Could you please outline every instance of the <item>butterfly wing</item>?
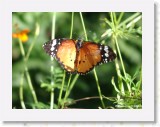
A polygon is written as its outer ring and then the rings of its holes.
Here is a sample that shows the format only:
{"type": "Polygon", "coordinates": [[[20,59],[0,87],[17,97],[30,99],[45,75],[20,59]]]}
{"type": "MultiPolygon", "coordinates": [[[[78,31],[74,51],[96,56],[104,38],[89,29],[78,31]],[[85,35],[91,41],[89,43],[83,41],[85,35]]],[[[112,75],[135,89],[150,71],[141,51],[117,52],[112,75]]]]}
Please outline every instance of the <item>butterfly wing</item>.
{"type": "Polygon", "coordinates": [[[47,54],[57,59],[57,60],[62,66],[65,70],[72,73],[72,72],[76,72],[80,74],[85,74],[90,71],[94,68],[94,66],[98,65],[102,63],[106,63],[112,61],[116,58],[116,55],[110,47],[94,43],[95,42],[86,42],[80,43],[83,41],[76,41],[72,39],[54,39],[44,44],[43,47],[47,54]]]}
{"type": "Polygon", "coordinates": [[[74,72],[75,70],[75,65],[76,53],[75,40],[69,39],[54,39],[49,42],[45,43],[43,47],[46,52],[47,53],[53,57],[57,59],[57,60],[62,66],[66,71],[70,72],[74,72]]]}
{"type": "Polygon", "coordinates": [[[77,58],[76,63],[77,72],[80,74],[84,74],[90,71],[94,68],[94,66],[100,63],[101,61],[101,54],[99,49],[99,45],[95,43],[90,42],[87,42],[83,43],[77,54],[77,58]]]}
{"type": "Polygon", "coordinates": [[[113,51],[109,46],[101,45],[100,46],[100,47],[102,59],[101,63],[105,63],[112,62],[116,57],[116,55],[113,51]]]}
{"type": "Polygon", "coordinates": [[[77,56],[76,65],[77,73],[81,74],[85,74],[90,71],[94,68],[94,66],[98,65],[102,63],[106,63],[110,61],[113,61],[116,57],[116,56],[112,49],[108,46],[106,46],[94,43],[95,42],[84,42],[80,48],[78,54],[77,52],[77,56]]]}

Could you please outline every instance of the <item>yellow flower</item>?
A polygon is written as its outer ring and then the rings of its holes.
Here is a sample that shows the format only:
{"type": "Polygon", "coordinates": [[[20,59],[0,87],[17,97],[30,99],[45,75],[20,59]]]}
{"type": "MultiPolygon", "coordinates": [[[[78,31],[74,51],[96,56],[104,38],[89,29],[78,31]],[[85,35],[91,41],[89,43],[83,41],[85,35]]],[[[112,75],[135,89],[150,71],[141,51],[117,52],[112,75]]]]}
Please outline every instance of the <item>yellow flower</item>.
{"type": "Polygon", "coordinates": [[[28,41],[28,33],[31,32],[27,29],[25,29],[19,32],[15,33],[12,34],[13,39],[14,38],[19,38],[23,43],[27,41],[28,41]]]}

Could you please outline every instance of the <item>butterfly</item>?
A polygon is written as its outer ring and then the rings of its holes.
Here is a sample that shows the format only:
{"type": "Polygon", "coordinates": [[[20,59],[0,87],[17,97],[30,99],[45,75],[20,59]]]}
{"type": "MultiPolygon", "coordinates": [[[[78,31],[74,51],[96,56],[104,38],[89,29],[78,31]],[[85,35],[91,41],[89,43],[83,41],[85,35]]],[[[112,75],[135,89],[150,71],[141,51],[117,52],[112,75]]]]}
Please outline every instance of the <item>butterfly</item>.
{"type": "Polygon", "coordinates": [[[72,39],[61,38],[59,39],[54,39],[44,43],[43,48],[47,54],[48,54],[56,59],[62,66],[67,72],[72,73],[77,73],[81,75],[90,72],[95,66],[103,63],[107,63],[112,61],[116,58],[116,54],[113,51],[109,46],[107,46],[93,42],[80,40],[81,39],[76,40],[72,39]]]}

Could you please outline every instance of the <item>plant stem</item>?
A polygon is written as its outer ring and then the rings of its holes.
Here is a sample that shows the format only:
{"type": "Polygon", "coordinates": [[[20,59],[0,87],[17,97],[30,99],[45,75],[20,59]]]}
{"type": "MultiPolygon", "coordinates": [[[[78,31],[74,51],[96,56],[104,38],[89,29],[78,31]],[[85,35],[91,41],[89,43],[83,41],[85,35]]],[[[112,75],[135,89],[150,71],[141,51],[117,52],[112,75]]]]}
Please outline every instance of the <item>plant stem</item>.
{"type": "Polygon", "coordinates": [[[124,85],[123,84],[121,76],[121,72],[119,66],[117,58],[115,61],[116,71],[117,69],[118,81],[119,87],[122,94],[123,95],[125,95],[124,85]]]}
{"type": "Polygon", "coordinates": [[[131,21],[142,13],[138,12],[134,14],[122,22],[116,27],[119,28],[125,24],[131,21]]]}
{"type": "Polygon", "coordinates": [[[68,97],[70,94],[79,76],[77,73],[76,75],[72,81],[71,83],[70,83],[72,75],[70,75],[67,87],[68,87],[66,90],[66,92],[63,103],[63,108],[65,103],[65,102],[68,97]]]}
{"type": "Polygon", "coordinates": [[[70,73],[70,75],[67,86],[65,95],[62,106],[62,110],[64,107],[64,103],[65,105],[66,100],[68,97],[71,91],[69,88],[72,75],[70,73]]]}
{"type": "MultiPolygon", "coordinates": [[[[27,63],[29,57],[34,45],[39,34],[39,26],[37,22],[36,27],[35,33],[34,40],[31,44],[28,51],[26,56],[25,57],[25,52],[21,41],[19,38],[19,42],[21,53],[22,54],[25,65],[25,72],[26,76],[29,86],[30,89],[35,103],[37,104],[38,102],[35,91],[34,90],[31,80],[28,70],[26,63],[27,63]]],[[[22,95],[23,93],[23,88],[22,85],[20,90],[22,95]]],[[[25,108],[24,103],[22,108],[25,108]]],[[[22,96],[21,97],[20,95],[21,99],[23,99],[22,96]]],[[[20,79],[22,80],[24,79],[20,79]]],[[[24,81],[20,81],[22,82],[24,81]]]]}
{"type": "MultiPolygon", "coordinates": [[[[127,77],[125,69],[122,58],[120,50],[118,43],[117,38],[115,35],[114,38],[116,45],[118,53],[121,63],[123,72],[126,79],[127,79],[127,77]]],[[[129,84],[127,82],[127,86],[130,93],[131,93],[131,88],[129,84]]]]}
{"type": "Polygon", "coordinates": [[[22,108],[22,109],[26,109],[23,97],[23,85],[24,73],[22,73],[20,83],[20,87],[19,91],[20,101],[22,108]]]}
{"type": "MultiPolygon", "coordinates": [[[[119,60],[115,59],[115,65],[118,78],[118,82],[120,91],[122,94],[123,95],[125,95],[125,92],[122,80],[121,75],[120,67],[119,66],[118,61],[119,60]]],[[[115,53],[116,55],[117,53],[115,45],[114,37],[112,36],[113,50],[115,53]]],[[[116,89],[116,91],[117,91],[117,90],[116,89]]]]}
{"type": "MultiPolygon", "coordinates": [[[[66,99],[69,95],[73,87],[79,76],[77,73],[76,75],[70,85],[71,76],[70,77],[68,83],[69,85],[70,83],[69,87],[70,86],[69,88],[69,92],[67,92],[66,97],[66,99]]],[[[86,31],[83,19],[82,13],[80,11],[79,15],[80,13],[80,17],[82,24],[85,35],[86,40],[88,40],[86,31]]],[[[72,34],[71,34],[73,30],[72,24],[73,26],[73,21],[74,17],[73,19],[74,15],[74,12],[72,12],[72,19],[71,28],[70,39],[72,36],[72,34]]]]}
{"type": "MultiPolygon", "coordinates": [[[[117,39],[117,34],[118,28],[127,23],[129,24],[128,25],[127,27],[129,27],[134,23],[141,19],[141,17],[140,13],[135,13],[135,14],[128,18],[124,21],[118,25],[119,24],[115,24],[115,26],[113,26],[113,32],[114,30],[113,37],[113,38],[115,41],[118,53],[121,63],[122,68],[126,81],[127,81],[127,76],[124,65],[121,54],[119,46],[117,39]],[[127,22],[131,22],[129,23],[127,22]]],[[[125,94],[124,92],[124,88],[122,83],[122,79],[120,77],[120,75],[119,76],[120,73],[119,74],[117,70],[118,75],[119,75],[118,77],[120,78],[119,82],[120,81],[119,83],[121,84],[120,88],[122,93],[125,94]]],[[[129,92],[131,93],[131,87],[128,82],[126,82],[127,87],[129,92]]],[[[111,12],[111,19],[114,25],[114,23],[113,14],[111,12]]],[[[118,62],[116,65],[116,68],[119,68],[118,62]]],[[[119,19],[118,20],[120,21],[122,16],[120,15],[119,19]]]]}
{"type": "Polygon", "coordinates": [[[27,62],[25,56],[25,52],[21,41],[19,38],[19,42],[18,40],[19,44],[21,53],[23,57],[24,63],[25,73],[29,87],[31,91],[35,104],[39,103],[38,102],[35,91],[34,90],[31,80],[30,76],[28,72],[28,69],[26,64],[27,62]]]}
{"type": "Polygon", "coordinates": [[[115,41],[117,49],[120,59],[123,71],[125,78],[126,76],[126,74],[123,62],[122,57],[120,51],[119,44],[118,46],[117,38],[114,36],[115,41]]]}
{"type": "Polygon", "coordinates": [[[124,14],[124,12],[121,12],[119,18],[118,16],[117,24],[119,24],[124,14]]]}
{"type": "Polygon", "coordinates": [[[71,39],[72,38],[73,28],[73,24],[74,16],[74,12],[72,12],[71,25],[70,38],[71,39]]]}
{"type": "MultiPolygon", "coordinates": [[[[71,77],[73,76],[70,75],[67,87],[68,87],[68,91],[67,89],[66,92],[64,99],[64,104],[67,97],[68,97],[71,91],[75,84],[75,83],[77,80],[79,76],[77,73],[76,75],[72,81],[70,85],[71,77]]],[[[80,16],[83,28],[85,35],[86,40],[88,40],[85,27],[82,14],[80,11],[80,16]]],[[[72,38],[73,25],[74,13],[75,12],[72,12],[72,16],[71,29],[70,38],[72,38]]]]}
{"type": "Polygon", "coordinates": [[[26,55],[26,61],[27,61],[34,46],[36,41],[39,34],[40,28],[39,29],[39,25],[40,24],[36,23],[36,28],[33,42],[31,44],[26,55]]]}
{"type": "Polygon", "coordinates": [[[116,14],[117,13],[113,12],[113,17],[115,26],[117,26],[117,19],[116,14]]]}
{"type": "Polygon", "coordinates": [[[99,94],[99,95],[101,102],[103,108],[105,108],[104,101],[103,103],[103,98],[101,92],[100,86],[98,80],[98,78],[94,67],[94,74],[97,86],[99,94]]]}
{"type": "Polygon", "coordinates": [[[53,13],[52,24],[52,39],[56,38],[55,37],[55,29],[56,17],[56,12],[53,13]]]}
{"type": "Polygon", "coordinates": [[[111,27],[114,32],[115,30],[115,25],[116,27],[113,16],[113,12],[111,12],[110,15],[111,19],[111,23],[112,27],[111,27]]]}
{"type": "Polygon", "coordinates": [[[29,87],[33,96],[33,98],[36,104],[38,103],[38,102],[35,91],[32,84],[31,79],[29,74],[28,69],[29,68],[25,67],[25,70],[26,74],[25,72],[26,75],[29,87]]]}
{"type": "Polygon", "coordinates": [[[60,93],[58,99],[58,108],[60,106],[61,102],[62,94],[64,86],[66,74],[66,72],[64,71],[62,83],[60,93]]]}
{"type": "MultiPolygon", "coordinates": [[[[56,38],[55,37],[55,28],[56,16],[56,12],[53,13],[52,24],[52,39],[56,38]]],[[[50,95],[50,109],[53,109],[54,105],[54,88],[52,87],[50,95]]],[[[51,59],[51,64],[52,62],[51,69],[51,86],[54,86],[53,74],[54,72],[53,60],[54,60],[52,56],[50,57],[51,59]]]]}
{"type": "Polygon", "coordinates": [[[73,87],[79,76],[77,73],[76,75],[72,81],[69,88],[69,92],[68,95],[69,95],[73,87]]]}
{"type": "MultiPolygon", "coordinates": [[[[70,81],[72,76],[70,73],[70,75],[67,87],[65,95],[62,106],[62,108],[64,108],[64,104],[66,100],[67,96],[68,98],[67,94],[68,96],[68,91],[70,83],[70,81]]],[[[72,38],[73,28],[74,14],[74,12],[72,12],[71,23],[70,37],[70,40],[72,38]]],[[[63,81],[60,93],[60,96],[58,97],[60,97],[58,102],[61,102],[61,98],[64,85],[65,75],[65,70],[64,73],[63,81]]],[[[59,107],[59,104],[58,105],[59,107]]]]}
{"type": "Polygon", "coordinates": [[[19,44],[21,53],[24,61],[26,61],[25,58],[25,53],[22,43],[23,42],[19,39],[18,38],[19,42],[18,40],[19,44]]]}
{"type": "MultiPolygon", "coordinates": [[[[105,108],[105,107],[102,96],[99,84],[98,79],[95,68],[94,69],[94,73],[97,86],[100,97],[101,103],[102,103],[102,107],[105,108]]],[[[85,27],[83,17],[81,12],[80,11],[80,16],[83,28],[85,34],[86,42],[88,39],[85,27]]]]}
{"type": "Polygon", "coordinates": [[[126,28],[130,28],[128,27],[132,26],[132,24],[138,22],[142,17],[142,15],[141,15],[137,17],[130,22],[126,25],[126,28]]]}
{"type": "Polygon", "coordinates": [[[88,40],[86,31],[83,18],[82,13],[80,11],[80,16],[83,28],[86,40],[87,41],[88,40]]]}

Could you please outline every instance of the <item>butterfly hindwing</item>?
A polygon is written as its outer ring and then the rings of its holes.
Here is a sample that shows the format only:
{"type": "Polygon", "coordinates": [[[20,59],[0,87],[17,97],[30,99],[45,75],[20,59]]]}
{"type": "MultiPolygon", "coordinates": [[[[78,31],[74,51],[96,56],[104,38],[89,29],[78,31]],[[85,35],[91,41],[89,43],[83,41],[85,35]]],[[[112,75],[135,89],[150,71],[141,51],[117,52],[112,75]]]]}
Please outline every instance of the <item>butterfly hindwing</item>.
{"type": "Polygon", "coordinates": [[[89,42],[84,42],[81,47],[80,46],[79,53],[77,55],[77,59],[76,64],[77,72],[80,74],[84,74],[92,70],[94,67],[95,66],[101,61],[101,57],[99,47],[100,46],[95,43],[89,42]]]}

